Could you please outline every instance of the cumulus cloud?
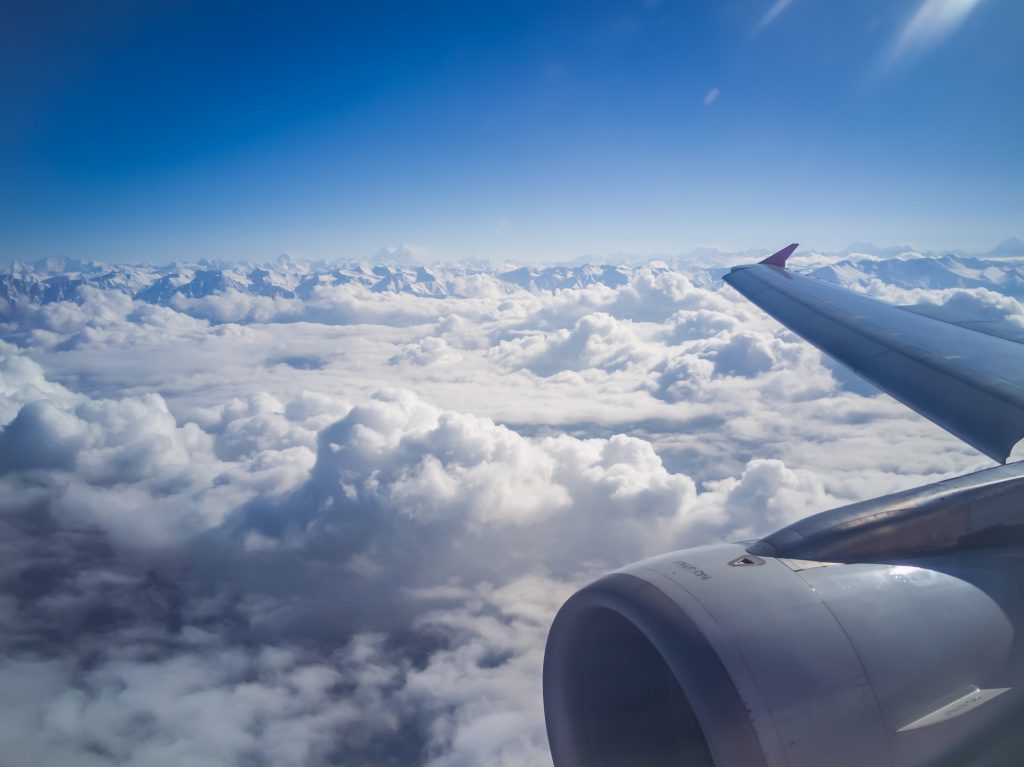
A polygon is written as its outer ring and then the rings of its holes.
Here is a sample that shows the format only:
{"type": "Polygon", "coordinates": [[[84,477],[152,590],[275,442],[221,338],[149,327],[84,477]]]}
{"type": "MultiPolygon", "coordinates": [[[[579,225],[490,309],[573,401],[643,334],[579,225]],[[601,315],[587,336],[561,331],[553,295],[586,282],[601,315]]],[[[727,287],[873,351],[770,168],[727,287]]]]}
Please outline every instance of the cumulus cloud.
{"type": "MultiPolygon", "coordinates": [[[[967,448],[875,392],[851,386],[814,351],[701,270],[683,271],[658,262],[622,269],[514,273],[510,278],[456,269],[444,274],[380,272],[389,288],[317,278],[290,261],[281,275],[260,276],[275,294],[257,296],[233,283],[208,295],[173,293],[161,304],[87,285],[73,300],[9,302],[0,328],[0,744],[12,765],[319,764],[549,765],[540,696],[540,673],[546,628],[562,600],[590,578],[648,555],[713,541],[756,537],[815,511],[985,465],[967,448]]],[[[870,292],[900,303],[932,303],[1019,323],[1021,304],[992,290],[923,291],[859,276],[870,292]]]]}
{"type": "Polygon", "coordinates": [[[408,392],[382,392],[318,434],[315,466],[305,466],[281,431],[269,429],[279,459],[307,476],[291,493],[252,479],[266,469],[259,443],[269,430],[258,420],[257,444],[228,440],[229,455],[217,456],[218,441],[254,419],[283,418],[290,408],[268,396],[229,404],[201,430],[194,422],[177,427],[156,395],[114,402],[85,400],[72,410],[31,402],[5,428],[2,438],[37,439],[41,448],[18,462],[5,450],[3,468],[21,479],[6,498],[9,512],[42,500],[24,485],[47,469],[45,502],[52,524],[62,530],[83,526],[129,553],[102,557],[99,565],[81,562],[31,610],[55,616],[93,598],[91,579],[107,579],[121,619],[90,627],[114,648],[95,658],[97,636],[68,637],[73,650],[0,666],[0,676],[15,682],[39,673],[52,682],[16,706],[15,722],[42,721],[24,751],[51,763],[72,762],[80,749],[94,755],[94,762],[163,763],[261,757],[285,764],[329,763],[345,752],[364,760],[399,730],[417,733],[416,748],[437,764],[468,763],[489,754],[510,764],[543,760],[543,736],[535,687],[527,695],[523,678],[536,678],[545,626],[584,561],[640,557],[682,525],[697,496],[691,478],[669,473],[647,442],[625,436],[585,441],[566,436],[529,439],[483,418],[439,410],[408,392]],[[183,592],[154,601],[135,555],[149,550],[154,564],[171,569],[183,592]],[[229,617],[211,618],[235,594],[246,595],[229,617]],[[417,665],[418,645],[439,643],[440,651],[417,665]],[[247,635],[259,637],[258,649],[236,643],[247,635]],[[557,572],[560,580],[540,588],[546,572],[557,572]],[[193,574],[174,571],[186,556],[193,574]],[[455,597],[459,606],[442,610],[436,606],[455,597]],[[319,652],[301,651],[315,637],[319,652]]]}
{"type": "Polygon", "coordinates": [[[429,336],[421,340],[405,345],[401,351],[389,359],[392,364],[410,363],[417,365],[428,365],[454,363],[459,362],[462,358],[460,354],[451,348],[443,337],[429,336]]]}
{"type": "Polygon", "coordinates": [[[656,353],[648,349],[627,320],[618,320],[609,314],[595,313],[580,318],[571,329],[563,329],[549,333],[525,335],[510,341],[502,341],[493,349],[493,355],[512,368],[526,368],[544,377],[565,370],[601,369],[610,372],[650,362],[656,357],[656,353]]]}

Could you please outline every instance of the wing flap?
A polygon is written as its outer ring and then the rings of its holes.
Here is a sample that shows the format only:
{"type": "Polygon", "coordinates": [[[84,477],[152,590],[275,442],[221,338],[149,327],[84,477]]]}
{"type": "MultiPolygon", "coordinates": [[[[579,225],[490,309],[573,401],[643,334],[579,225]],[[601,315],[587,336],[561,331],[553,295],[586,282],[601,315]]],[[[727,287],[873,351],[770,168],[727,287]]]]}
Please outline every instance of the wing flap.
{"type": "Polygon", "coordinates": [[[892,306],[768,263],[733,268],[724,278],[727,283],[798,335],[912,409],[997,461],[1004,462],[1017,441],[1024,437],[1024,352],[1018,342],[960,324],[955,324],[892,306]]]}

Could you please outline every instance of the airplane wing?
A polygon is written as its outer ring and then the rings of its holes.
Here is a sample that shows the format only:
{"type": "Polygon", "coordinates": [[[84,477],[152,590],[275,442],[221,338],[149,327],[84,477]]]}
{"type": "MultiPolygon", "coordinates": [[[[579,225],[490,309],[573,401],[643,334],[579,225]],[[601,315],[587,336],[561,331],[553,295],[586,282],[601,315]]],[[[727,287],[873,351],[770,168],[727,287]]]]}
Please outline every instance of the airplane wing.
{"type": "Polygon", "coordinates": [[[785,262],[798,246],[793,244],[757,264],[735,267],[723,277],[726,282],[789,329],[882,390],[993,459],[1004,463],[1016,442],[1024,436],[1024,331],[1003,325],[945,316],[940,309],[917,307],[897,307],[788,270],[785,262]]]}

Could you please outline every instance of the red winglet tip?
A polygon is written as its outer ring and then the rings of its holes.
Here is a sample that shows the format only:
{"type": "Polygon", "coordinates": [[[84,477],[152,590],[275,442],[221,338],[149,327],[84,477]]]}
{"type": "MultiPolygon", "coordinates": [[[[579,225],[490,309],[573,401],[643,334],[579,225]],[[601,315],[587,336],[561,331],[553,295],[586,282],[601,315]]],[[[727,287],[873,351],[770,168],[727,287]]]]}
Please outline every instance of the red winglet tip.
{"type": "Polygon", "coordinates": [[[764,259],[759,263],[778,267],[785,268],[787,259],[791,256],[798,246],[798,243],[793,243],[764,259]]]}

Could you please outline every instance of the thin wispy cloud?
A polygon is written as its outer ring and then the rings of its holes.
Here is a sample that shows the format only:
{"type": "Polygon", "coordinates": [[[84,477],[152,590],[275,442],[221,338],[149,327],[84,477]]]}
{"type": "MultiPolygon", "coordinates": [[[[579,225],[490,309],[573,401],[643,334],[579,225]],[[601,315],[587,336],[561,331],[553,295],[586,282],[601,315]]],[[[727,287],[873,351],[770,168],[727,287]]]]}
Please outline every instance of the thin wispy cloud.
{"type": "Polygon", "coordinates": [[[705,106],[710,106],[719,98],[720,92],[717,87],[712,87],[705,95],[703,98],[703,102],[705,106]]]}
{"type": "Polygon", "coordinates": [[[792,4],[793,0],[776,0],[776,2],[766,11],[752,31],[752,35],[757,35],[770,25],[792,4]]]}
{"type": "Polygon", "coordinates": [[[891,65],[910,57],[922,54],[944,41],[962,25],[982,0],[923,0],[913,15],[901,29],[888,54],[887,63],[891,65]]]}

